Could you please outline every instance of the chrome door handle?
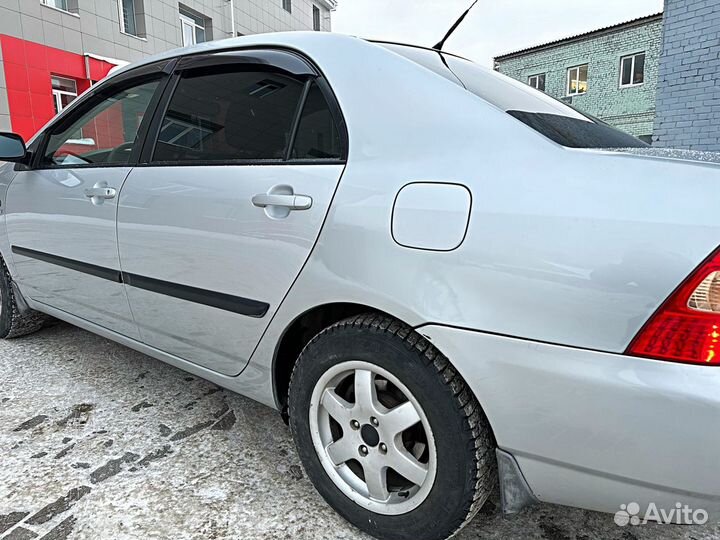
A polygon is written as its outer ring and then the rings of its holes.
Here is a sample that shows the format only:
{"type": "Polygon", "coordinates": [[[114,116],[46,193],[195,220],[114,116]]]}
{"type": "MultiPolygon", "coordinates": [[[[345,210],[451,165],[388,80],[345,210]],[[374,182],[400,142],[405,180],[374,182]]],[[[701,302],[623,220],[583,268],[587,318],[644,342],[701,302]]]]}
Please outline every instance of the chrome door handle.
{"type": "Polygon", "coordinates": [[[304,195],[292,195],[265,193],[263,194],[259,194],[252,197],[252,205],[260,208],[273,207],[271,206],[285,208],[289,210],[306,210],[311,208],[313,202],[311,197],[304,195]]]}
{"type": "Polygon", "coordinates": [[[89,188],[84,191],[86,197],[90,198],[105,199],[112,199],[116,197],[117,193],[116,189],[108,187],[92,187],[94,188],[89,188]]]}

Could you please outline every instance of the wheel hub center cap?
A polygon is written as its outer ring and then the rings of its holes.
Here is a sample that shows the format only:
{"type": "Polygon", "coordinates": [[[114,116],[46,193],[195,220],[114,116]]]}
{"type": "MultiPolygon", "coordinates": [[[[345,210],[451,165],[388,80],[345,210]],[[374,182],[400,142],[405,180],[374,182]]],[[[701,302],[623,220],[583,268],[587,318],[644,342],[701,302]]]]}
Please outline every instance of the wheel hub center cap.
{"type": "Polygon", "coordinates": [[[362,426],[360,433],[363,440],[365,444],[371,447],[375,447],[379,444],[380,440],[379,434],[376,428],[369,424],[366,424],[362,426]]]}

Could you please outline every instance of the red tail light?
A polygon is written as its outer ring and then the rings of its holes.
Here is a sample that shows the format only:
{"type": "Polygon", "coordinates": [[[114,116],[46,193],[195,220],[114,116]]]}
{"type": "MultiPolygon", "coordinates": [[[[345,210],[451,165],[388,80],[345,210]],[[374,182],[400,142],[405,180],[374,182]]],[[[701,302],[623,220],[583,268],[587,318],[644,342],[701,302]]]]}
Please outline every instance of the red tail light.
{"type": "Polygon", "coordinates": [[[687,363],[707,365],[720,365],[720,250],[717,250],[685,280],[654,314],[641,330],[627,349],[625,354],[687,363]]]}

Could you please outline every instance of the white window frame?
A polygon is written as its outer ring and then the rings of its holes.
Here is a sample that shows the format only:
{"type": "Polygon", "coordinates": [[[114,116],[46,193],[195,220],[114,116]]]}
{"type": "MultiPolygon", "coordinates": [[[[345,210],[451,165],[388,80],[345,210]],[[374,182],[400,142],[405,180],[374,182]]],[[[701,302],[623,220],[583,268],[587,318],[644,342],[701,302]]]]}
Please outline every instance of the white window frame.
{"type": "Polygon", "coordinates": [[[544,89],[541,90],[539,87],[539,81],[541,76],[545,76],[545,83],[547,86],[547,74],[545,73],[537,73],[539,74],[532,75],[528,77],[528,85],[538,90],[542,91],[544,91],[544,89]],[[533,79],[535,80],[534,85],[533,83],[533,79]]]}
{"type": "Polygon", "coordinates": [[[197,45],[197,35],[196,30],[199,29],[203,30],[207,38],[207,29],[205,25],[200,23],[194,18],[184,14],[180,13],[179,17],[181,26],[181,33],[182,45],[183,47],[188,46],[197,45]],[[188,26],[192,28],[192,43],[185,43],[185,36],[184,27],[188,26]]]}
{"type": "Polygon", "coordinates": [[[647,65],[647,56],[646,51],[643,51],[624,56],[620,58],[619,72],[619,88],[629,88],[634,87],[641,86],[645,84],[645,73],[643,73],[643,82],[639,83],[633,83],[635,71],[636,58],[641,55],[645,55],[645,65],[647,65]],[[623,72],[623,67],[624,61],[629,58],[632,58],[631,69],[630,77],[631,83],[627,84],[623,84],[622,80],[623,72]]]}
{"type": "Polygon", "coordinates": [[[315,31],[322,31],[322,11],[320,7],[312,3],[313,29],[315,31]],[[315,16],[317,12],[317,27],[314,26],[316,21],[315,16]]]}
{"type": "Polygon", "coordinates": [[[579,76],[581,67],[588,67],[588,80],[589,78],[589,64],[582,64],[568,68],[567,72],[566,89],[566,97],[578,96],[579,95],[584,95],[587,91],[589,81],[586,81],[586,88],[583,92],[579,91],[579,84],[577,86],[575,92],[571,92],[571,81],[575,80],[579,82],[580,80],[579,76]],[[575,78],[572,78],[571,75],[575,71],[575,78]]]}
{"type": "Polygon", "coordinates": [[[75,88],[75,92],[68,91],[52,88],[52,92],[53,98],[55,102],[55,106],[58,115],[66,108],[62,104],[62,95],[71,96],[76,99],[78,95],[77,86],[77,81],[69,78],[53,75],[52,76],[53,79],[60,79],[65,81],[72,82],[75,88]]]}
{"type": "MultiPolygon", "coordinates": [[[[120,30],[123,34],[135,37],[140,37],[138,34],[134,34],[128,31],[125,26],[124,7],[123,0],[117,0],[118,9],[119,13],[119,20],[120,30]]],[[[135,17],[135,27],[137,32],[138,21],[137,20],[137,14],[135,10],[135,4],[133,0],[133,17],[135,17]]]]}
{"type": "Polygon", "coordinates": [[[70,13],[70,12],[67,6],[68,2],[68,0],[64,2],[66,6],[65,8],[62,7],[58,7],[53,0],[41,0],[41,3],[46,6],[61,11],[68,13],[70,13]]]}
{"type": "Polygon", "coordinates": [[[65,8],[59,7],[55,4],[53,0],[40,0],[41,5],[46,7],[60,12],[64,14],[72,15],[74,17],[79,18],[79,15],[75,12],[77,8],[77,4],[71,0],[65,0],[65,8]]]}

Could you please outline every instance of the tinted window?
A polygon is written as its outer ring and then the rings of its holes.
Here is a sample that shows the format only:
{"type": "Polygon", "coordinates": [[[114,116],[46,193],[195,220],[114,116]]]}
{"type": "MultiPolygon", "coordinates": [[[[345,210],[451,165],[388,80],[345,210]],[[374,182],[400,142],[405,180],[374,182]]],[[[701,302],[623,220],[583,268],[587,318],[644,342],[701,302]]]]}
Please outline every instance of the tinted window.
{"type": "MultiPolygon", "coordinates": [[[[642,147],[647,146],[644,142],[599,120],[577,110],[543,93],[538,92],[519,82],[465,60],[447,56],[447,61],[450,68],[462,81],[468,90],[516,118],[546,137],[563,146],[579,148],[609,148],[642,147]]],[[[587,65],[576,69],[580,80],[587,81],[587,65]]],[[[585,92],[587,88],[583,83],[576,88],[585,92]]]]}
{"type": "Polygon", "coordinates": [[[337,127],[329,107],[318,85],[313,83],[308,94],[303,110],[293,151],[291,155],[291,159],[342,159],[342,144],[337,127]]]}
{"type": "Polygon", "coordinates": [[[303,90],[303,83],[295,79],[275,73],[242,71],[242,66],[227,66],[219,68],[202,68],[184,74],[175,91],[162,124],[153,160],[163,162],[257,160],[283,160],[288,146],[297,109],[303,90]]]}
{"type": "Polygon", "coordinates": [[[153,81],[117,92],[107,97],[94,99],[90,108],[68,127],[50,136],[41,164],[72,167],[84,165],[121,165],[126,164],[135,145],[139,128],[160,81],[153,81]]]}
{"type": "MultiPolygon", "coordinates": [[[[585,114],[545,94],[534,90],[526,85],[466,60],[447,54],[443,55],[446,65],[440,66],[438,62],[439,52],[398,45],[382,44],[382,45],[451,80],[461,81],[467,90],[525,123],[542,134],[560,144],[588,148],[609,148],[649,146],[642,141],[585,114]],[[437,72],[443,68],[446,72],[437,72]]],[[[585,71],[579,75],[586,75],[585,71]]]]}
{"type": "Polygon", "coordinates": [[[599,121],[589,121],[561,115],[544,113],[537,113],[522,111],[507,111],[511,115],[550,139],[563,146],[575,148],[619,148],[640,147],[647,146],[643,141],[599,121]]]}

